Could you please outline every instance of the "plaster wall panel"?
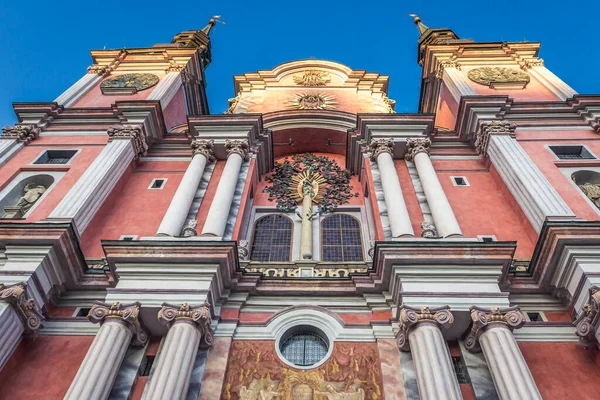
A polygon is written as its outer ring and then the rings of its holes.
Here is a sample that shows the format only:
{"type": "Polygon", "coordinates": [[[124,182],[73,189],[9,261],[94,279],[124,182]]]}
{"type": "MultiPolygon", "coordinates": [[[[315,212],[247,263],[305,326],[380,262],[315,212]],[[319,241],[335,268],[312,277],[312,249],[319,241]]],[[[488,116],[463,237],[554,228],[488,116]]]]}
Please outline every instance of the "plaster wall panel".
{"type": "Polygon", "coordinates": [[[405,161],[403,160],[394,160],[404,199],[411,221],[412,226],[416,237],[420,237],[421,229],[420,223],[424,220],[420,205],[405,161]]]}
{"type": "Polygon", "coordinates": [[[182,124],[186,123],[187,119],[186,110],[185,98],[182,88],[177,93],[172,99],[164,110],[163,113],[165,124],[167,131],[173,127],[182,124]]]}
{"type": "Polygon", "coordinates": [[[445,86],[442,86],[438,102],[438,109],[436,115],[435,126],[449,129],[454,130],[456,122],[456,115],[458,111],[458,103],[452,95],[445,86]]]}
{"type": "Polygon", "coordinates": [[[201,232],[207,217],[210,207],[215,195],[218,185],[221,176],[227,160],[220,160],[215,163],[212,175],[205,192],[197,217],[198,224],[196,228],[196,232],[201,232]]]}

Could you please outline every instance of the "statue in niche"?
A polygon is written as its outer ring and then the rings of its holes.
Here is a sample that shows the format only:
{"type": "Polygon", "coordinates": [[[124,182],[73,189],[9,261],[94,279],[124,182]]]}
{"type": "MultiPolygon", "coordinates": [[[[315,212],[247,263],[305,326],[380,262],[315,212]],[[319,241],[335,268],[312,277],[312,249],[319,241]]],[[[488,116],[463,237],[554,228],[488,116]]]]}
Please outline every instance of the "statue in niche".
{"type": "Polygon", "coordinates": [[[17,203],[16,207],[20,208],[23,215],[27,213],[31,208],[39,199],[43,195],[47,189],[44,185],[38,185],[32,182],[27,184],[24,189],[24,193],[17,203]]]}
{"type": "Polygon", "coordinates": [[[600,209],[600,184],[595,184],[587,182],[585,183],[577,186],[579,186],[579,187],[588,198],[600,209]]]}

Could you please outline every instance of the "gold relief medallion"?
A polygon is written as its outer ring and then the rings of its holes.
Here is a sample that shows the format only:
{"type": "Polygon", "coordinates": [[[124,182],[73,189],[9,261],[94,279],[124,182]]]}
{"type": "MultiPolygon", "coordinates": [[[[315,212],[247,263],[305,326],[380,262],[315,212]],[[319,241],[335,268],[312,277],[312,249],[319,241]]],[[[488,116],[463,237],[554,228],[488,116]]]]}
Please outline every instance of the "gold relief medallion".
{"type": "Polygon", "coordinates": [[[134,94],[140,91],[145,90],[156,85],[159,81],[159,77],[157,75],[148,73],[132,73],[128,74],[118,75],[103,81],[99,86],[104,94],[134,94]]]}
{"type": "Polygon", "coordinates": [[[308,86],[325,86],[331,79],[329,73],[325,71],[315,70],[306,70],[293,76],[294,81],[297,85],[308,86]]]}
{"type": "Polygon", "coordinates": [[[502,67],[481,67],[468,71],[468,78],[472,81],[491,88],[522,89],[531,81],[529,75],[517,69],[506,68],[502,67]]]}
{"type": "Polygon", "coordinates": [[[337,103],[334,96],[327,95],[322,93],[298,93],[291,99],[286,102],[288,105],[290,107],[302,110],[309,109],[333,109],[337,103]]]}

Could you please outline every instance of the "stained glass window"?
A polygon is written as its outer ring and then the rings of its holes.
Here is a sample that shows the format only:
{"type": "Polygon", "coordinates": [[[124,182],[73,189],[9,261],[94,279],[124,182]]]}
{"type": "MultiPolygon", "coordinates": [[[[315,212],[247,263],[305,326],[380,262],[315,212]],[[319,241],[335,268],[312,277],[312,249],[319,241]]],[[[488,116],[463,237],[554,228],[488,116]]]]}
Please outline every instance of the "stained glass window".
{"type": "Polygon", "coordinates": [[[281,215],[269,215],[259,219],[255,225],[251,254],[251,261],[276,262],[285,262],[290,261],[291,246],[292,238],[292,222],[288,217],[281,215]]]}
{"type": "Polygon", "coordinates": [[[341,261],[345,262],[352,261],[363,261],[363,250],[361,236],[361,229],[359,221],[355,218],[346,214],[333,214],[322,220],[322,261],[341,261]]]}
{"type": "Polygon", "coordinates": [[[281,343],[280,350],[284,358],[295,365],[302,366],[308,366],[316,364],[326,356],[328,351],[328,346],[326,341],[318,335],[313,333],[296,333],[291,336],[281,343]]]}

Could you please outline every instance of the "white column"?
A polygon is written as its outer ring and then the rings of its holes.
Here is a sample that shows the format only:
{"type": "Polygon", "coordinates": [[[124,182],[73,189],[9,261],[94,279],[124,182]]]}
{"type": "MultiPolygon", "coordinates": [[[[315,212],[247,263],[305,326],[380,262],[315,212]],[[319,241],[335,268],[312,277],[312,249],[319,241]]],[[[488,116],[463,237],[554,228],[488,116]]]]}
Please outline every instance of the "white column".
{"type": "Polygon", "coordinates": [[[147,333],[139,325],[139,303],[124,305],[119,303],[107,304],[96,302],[87,317],[93,322],[102,324],[83,361],[64,399],[69,400],[103,400],[108,398],[114,382],[130,342],[134,345],[143,346],[148,339],[147,333]]]}
{"type": "Polygon", "coordinates": [[[212,341],[212,333],[210,329],[210,312],[207,304],[200,307],[192,307],[185,303],[179,308],[170,305],[165,303],[159,312],[158,317],[159,321],[170,326],[169,330],[157,358],[157,364],[151,379],[148,383],[149,387],[144,396],[144,400],[157,400],[166,399],[181,400],[185,399],[188,391],[191,375],[201,339],[204,345],[210,345],[212,341]]]}
{"type": "Polygon", "coordinates": [[[530,60],[525,60],[523,63],[522,68],[535,78],[544,86],[549,90],[560,100],[566,100],[575,96],[578,93],[548,69],[545,67],[542,59],[534,59],[530,60]]]}
{"type": "Polygon", "coordinates": [[[23,336],[31,340],[36,337],[42,325],[44,318],[39,311],[36,302],[28,297],[26,284],[22,283],[6,286],[0,283],[0,370],[2,369],[20,342],[23,336]]]}
{"type": "Polygon", "coordinates": [[[176,236],[180,236],[188,213],[201,180],[207,163],[214,161],[213,150],[213,142],[204,140],[194,140],[192,143],[193,157],[186,171],[163,219],[157,231],[157,235],[176,236]]]}
{"type": "Polygon", "coordinates": [[[227,220],[233,199],[240,171],[243,161],[247,158],[249,147],[247,141],[231,140],[226,142],[227,156],[227,161],[223,171],[214,197],[209,210],[201,235],[204,236],[211,236],[222,237],[226,227],[227,220]]]}
{"type": "Polygon", "coordinates": [[[447,60],[440,63],[437,73],[437,77],[443,80],[443,83],[450,92],[456,101],[459,103],[462,96],[473,96],[478,94],[460,71],[460,63],[451,60],[447,60]]]}
{"type": "Polygon", "coordinates": [[[558,217],[567,219],[576,218],[574,214],[514,137],[515,124],[505,120],[484,121],[480,126],[475,144],[480,153],[488,156],[491,162],[536,231],[540,232],[546,217],[558,217]]]}
{"type": "Polygon", "coordinates": [[[182,84],[182,80],[178,71],[183,69],[182,65],[180,69],[176,67],[172,72],[168,72],[160,81],[150,94],[145,100],[159,100],[161,104],[161,108],[164,110],[168,105],[175,95],[176,95],[182,84]]]}
{"type": "Polygon", "coordinates": [[[104,73],[93,72],[89,72],[53,101],[66,108],[71,107],[91,89],[99,83],[103,79],[104,73]]]}
{"type": "Polygon", "coordinates": [[[404,199],[402,191],[392,155],[393,151],[393,141],[390,139],[378,139],[371,143],[372,160],[376,160],[380,174],[387,212],[393,237],[410,236],[414,236],[414,232],[412,227],[410,217],[404,199]]]}
{"type": "Polygon", "coordinates": [[[441,399],[454,400],[462,399],[460,388],[452,363],[450,352],[441,330],[448,328],[452,325],[454,318],[448,307],[432,309],[425,307],[419,309],[402,305],[400,311],[398,341],[399,348],[404,351],[410,351],[414,362],[420,399],[425,400],[434,400],[441,399]]]}
{"type": "Polygon", "coordinates": [[[118,125],[108,130],[109,140],[107,145],[69,191],[49,216],[49,218],[60,219],[73,219],[80,235],[83,233],[109,194],[132,161],[140,156],[145,154],[148,148],[141,127],[128,125],[118,125]]]}
{"type": "Polygon", "coordinates": [[[409,139],[407,143],[408,149],[405,159],[414,162],[437,230],[438,235],[442,237],[462,236],[462,232],[449,202],[433,167],[429,154],[431,143],[430,139],[409,139]]]}
{"type": "Polygon", "coordinates": [[[525,400],[542,399],[530,371],[513,335],[512,330],[522,327],[525,322],[524,316],[517,307],[484,309],[476,307],[471,307],[471,316],[473,323],[472,329],[465,341],[465,347],[470,351],[474,352],[482,350],[499,397],[502,400],[525,400]]]}

